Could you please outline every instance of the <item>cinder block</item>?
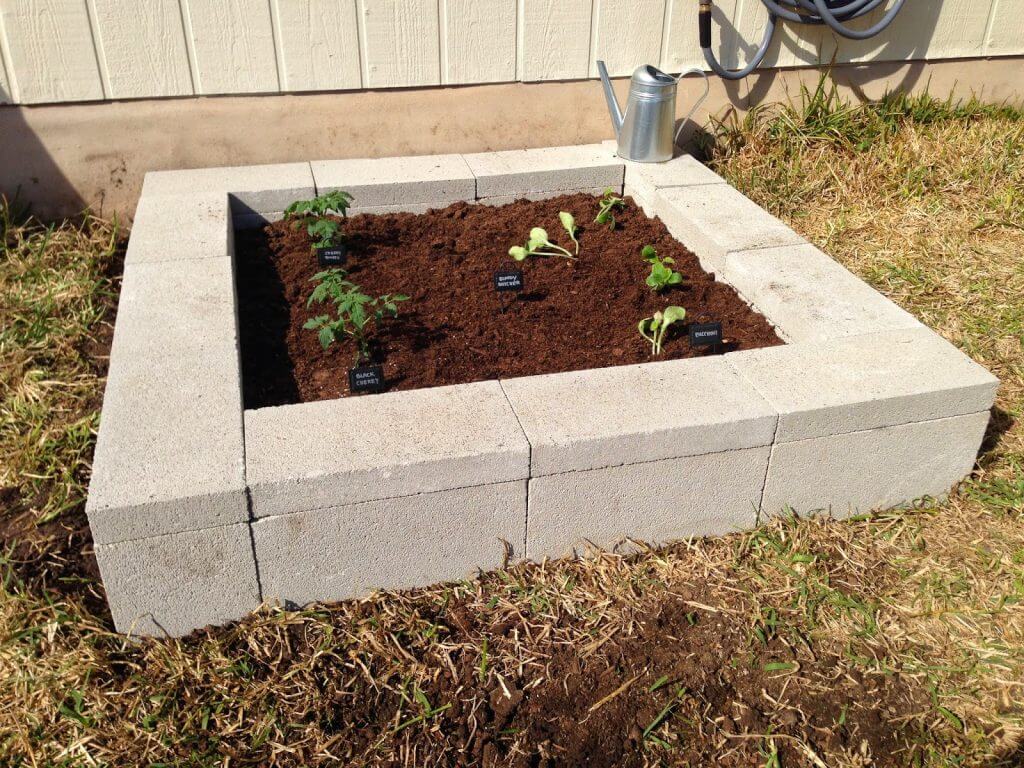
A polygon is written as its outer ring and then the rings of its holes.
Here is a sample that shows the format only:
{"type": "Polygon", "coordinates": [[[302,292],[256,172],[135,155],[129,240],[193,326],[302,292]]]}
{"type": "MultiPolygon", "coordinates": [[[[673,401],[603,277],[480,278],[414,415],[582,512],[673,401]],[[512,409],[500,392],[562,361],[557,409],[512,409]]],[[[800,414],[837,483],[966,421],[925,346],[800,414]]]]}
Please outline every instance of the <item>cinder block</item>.
{"type": "Polygon", "coordinates": [[[253,534],[265,600],[301,605],[314,601],[338,600],[361,596],[374,589],[406,588],[471,577],[479,570],[502,566],[507,543],[520,555],[525,532],[526,512],[526,481],[520,481],[422,494],[261,519],[253,523],[253,534]]]}
{"type": "Polygon", "coordinates": [[[125,259],[125,265],[148,262],[227,257],[233,253],[233,236],[232,219],[227,194],[215,192],[189,195],[142,196],[136,209],[125,259]]]}
{"type": "Polygon", "coordinates": [[[501,151],[465,155],[465,159],[476,177],[477,197],[518,196],[526,193],[612,187],[622,189],[624,174],[624,163],[600,144],[501,151]]]}
{"type": "Polygon", "coordinates": [[[280,164],[149,172],[144,180],[143,196],[176,194],[223,193],[230,195],[232,211],[237,214],[269,213],[283,211],[294,201],[316,197],[316,190],[309,163],[280,164]]]}
{"type": "Polygon", "coordinates": [[[531,477],[767,445],[772,442],[777,416],[767,402],[727,364],[724,357],[668,361],[502,380],[501,384],[531,445],[531,477]]]}
{"type": "Polygon", "coordinates": [[[231,258],[132,264],[125,269],[87,506],[94,541],[106,543],[229,524],[248,519],[243,466],[242,408],[231,258]]]}
{"type": "MultiPolygon", "coordinates": [[[[541,192],[529,192],[518,194],[493,196],[479,199],[477,203],[488,205],[504,205],[524,199],[534,201],[545,200],[565,195],[578,194],[587,194],[599,197],[603,195],[608,186],[577,189],[570,189],[541,192]]],[[[614,191],[618,194],[622,193],[621,187],[615,187],[614,191]]]]}
{"type": "Polygon", "coordinates": [[[147,636],[181,636],[206,625],[217,625],[238,619],[258,607],[260,600],[255,563],[248,523],[95,546],[95,551],[112,615],[118,631],[147,636]]]}
{"type": "Polygon", "coordinates": [[[655,193],[663,188],[697,186],[709,184],[726,184],[725,180],[709,168],[689,154],[682,154],[669,161],[658,163],[640,163],[625,161],[625,179],[624,184],[626,193],[635,199],[649,217],[655,215],[656,209],[655,193]]]}
{"type": "Polygon", "coordinates": [[[497,381],[461,385],[347,398],[245,411],[245,431],[247,476],[255,518],[407,495],[526,479],[529,473],[529,445],[497,381]]]}
{"type": "Polygon", "coordinates": [[[283,219],[285,214],[281,211],[259,214],[255,213],[243,214],[234,214],[232,218],[233,224],[235,230],[247,230],[259,228],[269,223],[273,223],[283,219]]]}
{"type": "Polygon", "coordinates": [[[717,273],[721,271],[727,252],[805,243],[797,233],[728,184],[703,184],[694,186],[670,187],[658,190],[654,198],[654,213],[663,221],[670,233],[697,255],[706,271],[717,273]]]}
{"type": "Polygon", "coordinates": [[[626,537],[656,543],[696,536],[717,535],[754,526],[770,448],[761,447],[534,478],[530,480],[526,554],[530,558],[557,557],[586,548],[587,541],[602,547],[611,547],[626,537]]]}
{"type": "Polygon", "coordinates": [[[788,507],[800,513],[828,510],[835,516],[895,507],[925,496],[941,497],[972,470],[989,418],[988,410],[980,413],[792,442],[776,444],[772,450],[762,508],[768,514],[778,513],[788,507]]]}
{"type": "Polygon", "coordinates": [[[795,344],[734,353],[725,358],[780,414],[776,441],[785,442],[980,412],[992,408],[999,380],[928,328],[918,328],[846,337],[817,344],[795,344]]]}
{"type": "Polygon", "coordinates": [[[810,244],[734,252],[727,254],[720,270],[720,277],[735,288],[776,327],[788,342],[820,342],[846,336],[890,330],[923,327],[916,318],[873,289],[834,260],[810,244]]]}
{"type": "Polygon", "coordinates": [[[353,208],[367,208],[413,204],[428,204],[439,207],[458,200],[473,200],[476,196],[476,180],[462,155],[456,154],[441,155],[314,161],[311,166],[316,186],[320,194],[341,189],[353,194],[353,208]]]}

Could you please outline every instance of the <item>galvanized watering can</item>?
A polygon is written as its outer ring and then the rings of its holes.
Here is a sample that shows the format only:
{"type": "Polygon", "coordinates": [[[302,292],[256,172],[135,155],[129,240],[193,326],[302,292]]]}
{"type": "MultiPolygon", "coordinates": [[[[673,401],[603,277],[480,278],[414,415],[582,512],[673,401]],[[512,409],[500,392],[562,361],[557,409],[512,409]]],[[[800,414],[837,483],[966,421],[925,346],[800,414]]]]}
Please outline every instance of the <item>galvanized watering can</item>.
{"type": "Polygon", "coordinates": [[[640,66],[632,74],[627,104],[624,114],[616,100],[604,61],[596,61],[618,142],[617,156],[636,162],[662,162],[671,159],[679,131],[709,94],[709,86],[706,74],[699,68],[690,69],[677,76],[670,75],[651,65],[640,66]],[[687,74],[699,74],[704,77],[705,91],[681,123],[679,130],[674,131],[678,81],[687,74]]]}

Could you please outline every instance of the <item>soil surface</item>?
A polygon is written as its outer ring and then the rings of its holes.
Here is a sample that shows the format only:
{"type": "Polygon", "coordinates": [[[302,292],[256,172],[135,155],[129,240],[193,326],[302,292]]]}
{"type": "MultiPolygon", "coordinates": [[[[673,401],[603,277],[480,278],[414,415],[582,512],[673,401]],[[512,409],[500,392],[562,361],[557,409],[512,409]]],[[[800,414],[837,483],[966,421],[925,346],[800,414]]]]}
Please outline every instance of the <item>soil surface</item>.
{"type": "MultiPolygon", "coordinates": [[[[383,366],[388,390],[401,390],[651,361],[649,344],[637,333],[637,322],[672,304],[685,307],[688,322],[723,322],[726,352],[782,344],[768,321],[745,304],[733,289],[702,270],[696,257],[670,235],[660,220],[648,218],[629,197],[625,210],[616,212],[616,229],[594,224],[598,198],[580,193],[541,201],[522,200],[500,207],[459,203],[424,214],[357,215],[344,222],[348,277],[371,296],[400,293],[410,297],[374,336],[373,355],[383,366]],[[525,244],[531,227],[543,226],[554,243],[574,249],[557,216],[560,210],[573,213],[579,227],[579,261],[553,257],[532,257],[517,265],[508,255],[509,246],[525,244]],[[650,243],[662,258],[671,256],[685,283],[656,294],[644,283],[650,271],[639,252],[650,243]],[[497,293],[492,285],[494,270],[519,266],[525,271],[525,290],[522,294],[497,293]]],[[[314,331],[302,328],[309,318],[334,311],[330,304],[306,306],[318,268],[305,227],[281,221],[236,235],[245,407],[251,408],[335,398],[349,394],[346,372],[355,359],[356,344],[346,340],[323,350],[314,331]]],[[[691,348],[684,323],[671,328],[660,360],[712,354],[708,348],[691,348]]]]}

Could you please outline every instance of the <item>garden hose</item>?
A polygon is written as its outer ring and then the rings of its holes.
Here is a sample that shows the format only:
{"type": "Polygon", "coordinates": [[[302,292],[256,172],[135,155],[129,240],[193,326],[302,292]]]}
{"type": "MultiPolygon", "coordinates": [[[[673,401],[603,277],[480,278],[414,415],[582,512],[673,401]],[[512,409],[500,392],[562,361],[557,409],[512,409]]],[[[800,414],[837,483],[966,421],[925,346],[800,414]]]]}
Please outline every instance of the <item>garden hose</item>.
{"type": "Polygon", "coordinates": [[[737,80],[746,77],[762,62],[767,52],[779,19],[797,23],[816,25],[826,25],[839,35],[851,39],[862,40],[875,36],[889,26],[902,7],[904,0],[897,0],[878,22],[865,29],[852,29],[844,24],[855,19],[865,16],[884,4],[888,0],[761,0],[768,10],[768,18],[761,44],[746,66],[736,70],[725,69],[720,63],[712,50],[711,19],[713,0],[699,0],[699,31],[700,45],[707,63],[711,70],[724,79],[737,80]]]}

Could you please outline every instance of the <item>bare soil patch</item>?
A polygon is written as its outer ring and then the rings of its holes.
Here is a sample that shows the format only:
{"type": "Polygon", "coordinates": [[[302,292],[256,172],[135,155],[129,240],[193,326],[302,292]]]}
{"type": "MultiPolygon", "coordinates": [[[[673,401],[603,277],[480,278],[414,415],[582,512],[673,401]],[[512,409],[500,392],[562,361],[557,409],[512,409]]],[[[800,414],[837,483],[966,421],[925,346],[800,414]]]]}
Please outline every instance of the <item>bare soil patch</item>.
{"type": "MultiPolygon", "coordinates": [[[[686,307],[688,322],[722,321],[727,351],[782,344],[767,320],[752,310],[733,289],[702,270],[696,257],[670,235],[660,220],[650,219],[629,198],[614,230],[593,223],[598,199],[579,193],[543,201],[522,200],[500,207],[459,203],[424,214],[357,215],[345,222],[349,278],[370,295],[402,293],[411,297],[377,337],[373,355],[383,364],[389,390],[400,390],[645,362],[651,360],[649,344],[637,333],[637,322],[672,304],[686,307]],[[559,224],[558,211],[571,211],[577,220],[581,245],[578,262],[556,257],[530,258],[518,265],[508,255],[509,246],[524,244],[532,226],[544,226],[551,240],[572,250],[572,243],[559,224]],[[644,245],[653,245],[661,257],[672,257],[685,283],[656,294],[644,282],[650,268],[639,255],[644,245]],[[496,293],[492,284],[495,269],[522,266],[526,290],[520,295],[496,293]]],[[[315,332],[302,328],[306,320],[323,313],[327,305],[306,306],[318,268],[306,230],[280,221],[258,230],[238,233],[236,241],[245,404],[250,408],[334,398],[349,394],[346,373],[356,353],[351,341],[322,349],[315,332]]],[[[659,360],[711,354],[707,348],[692,348],[685,337],[686,327],[674,326],[659,360]]]]}

